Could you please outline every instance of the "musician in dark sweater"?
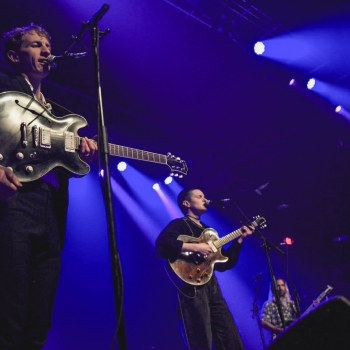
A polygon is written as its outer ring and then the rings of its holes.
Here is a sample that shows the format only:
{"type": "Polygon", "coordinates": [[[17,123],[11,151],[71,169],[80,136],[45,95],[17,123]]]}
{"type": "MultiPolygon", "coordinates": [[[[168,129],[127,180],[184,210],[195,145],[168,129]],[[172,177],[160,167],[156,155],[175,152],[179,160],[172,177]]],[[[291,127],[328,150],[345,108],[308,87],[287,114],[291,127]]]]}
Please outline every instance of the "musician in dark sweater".
{"type": "MultiPolygon", "coordinates": [[[[68,176],[54,169],[39,180],[25,183],[21,183],[12,170],[0,165],[0,349],[34,350],[43,348],[50,327],[61,262],[61,252],[65,228],[68,203],[68,176]]],[[[42,105],[43,109],[51,112],[51,105],[47,103],[41,91],[41,81],[49,74],[50,68],[46,60],[51,53],[50,37],[47,31],[40,26],[32,24],[26,27],[15,28],[4,34],[4,55],[14,72],[13,74],[0,73],[0,93],[12,91],[25,93],[42,105]]],[[[94,160],[97,149],[95,143],[85,138],[83,138],[79,154],[80,158],[86,162],[94,160]]],[[[9,123],[9,118],[5,119],[6,105],[0,107],[0,131],[3,123],[9,123]]],[[[6,148],[5,135],[2,134],[0,149],[6,148]]],[[[19,130],[19,126],[14,125],[14,130],[19,130]]]]}
{"type": "MultiPolygon", "coordinates": [[[[211,350],[213,341],[217,350],[223,350],[244,349],[241,338],[231,313],[223,296],[215,274],[207,283],[199,286],[187,285],[183,288],[178,290],[178,316],[181,322],[183,337],[187,347],[191,350],[211,350]]],[[[195,188],[182,190],[178,196],[178,205],[185,216],[170,222],[159,235],[156,241],[157,256],[173,261],[179,258],[180,253],[191,252],[205,257],[214,252],[207,242],[198,243],[189,243],[178,240],[179,235],[199,237],[207,226],[199,219],[207,210],[205,197],[202,191],[195,188]]],[[[243,234],[226,249],[222,249],[223,255],[229,258],[227,262],[214,264],[215,270],[224,271],[235,266],[237,262],[243,239],[253,232],[245,225],[242,230],[243,234]]]]}

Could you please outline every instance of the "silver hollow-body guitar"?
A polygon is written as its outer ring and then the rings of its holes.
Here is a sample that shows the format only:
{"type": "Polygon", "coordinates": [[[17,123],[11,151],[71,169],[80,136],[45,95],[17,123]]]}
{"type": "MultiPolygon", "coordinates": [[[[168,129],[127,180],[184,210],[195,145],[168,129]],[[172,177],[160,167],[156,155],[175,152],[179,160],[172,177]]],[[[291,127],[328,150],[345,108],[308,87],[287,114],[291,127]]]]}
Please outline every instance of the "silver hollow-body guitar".
{"type": "MultiPolygon", "coordinates": [[[[86,175],[90,170],[90,166],[79,158],[79,147],[81,140],[77,133],[79,129],[88,126],[85,117],[73,114],[58,118],[53,115],[31,96],[18,92],[6,92],[0,94],[0,165],[11,169],[21,182],[29,182],[40,178],[55,167],[59,167],[74,176],[78,177],[86,175]]],[[[108,143],[109,155],[122,157],[169,165],[172,175],[187,175],[187,166],[184,161],[170,154],[163,155],[108,143]]]]}

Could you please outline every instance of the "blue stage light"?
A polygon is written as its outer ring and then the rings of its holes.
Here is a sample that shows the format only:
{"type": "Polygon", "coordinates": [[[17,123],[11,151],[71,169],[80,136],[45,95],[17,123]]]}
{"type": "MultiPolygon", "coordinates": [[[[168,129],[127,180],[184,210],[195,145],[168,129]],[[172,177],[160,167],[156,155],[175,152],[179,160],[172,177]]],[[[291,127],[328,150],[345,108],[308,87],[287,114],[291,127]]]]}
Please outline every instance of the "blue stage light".
{"type": "Polygon", "coordinates": [[[156,183],[151,187],[155,190],[158,191],[160,188],[159,184],[157,183],[156,183]]]}
{"type": "Polygon", "coordinates": [[[307,84],[307,88],[311,90],[312,89],[314,88],[316,84],[316,80],[313,78],[309,79],[309,80],[307,84]]]}
{"type": "Polygon", "coordinates": [[[173,177],[169,176],[164,180],[164,183],[168,185],[169,184],[173,181],[173,177]]]}
{"type": "Polygon", "coordinates": [[[127,166],[127,165],[126,163],[122,161],[123,162],[118,163],[117,168],[119,171],[122,171],[126,170],[127,166]]]}
{"type": "Polygon", "coordinates": [[[254,46],[254,52],[258,55],[260,55],[264,53],[265,51],[265,46],[263,42],[257,42],[254,46]]]}

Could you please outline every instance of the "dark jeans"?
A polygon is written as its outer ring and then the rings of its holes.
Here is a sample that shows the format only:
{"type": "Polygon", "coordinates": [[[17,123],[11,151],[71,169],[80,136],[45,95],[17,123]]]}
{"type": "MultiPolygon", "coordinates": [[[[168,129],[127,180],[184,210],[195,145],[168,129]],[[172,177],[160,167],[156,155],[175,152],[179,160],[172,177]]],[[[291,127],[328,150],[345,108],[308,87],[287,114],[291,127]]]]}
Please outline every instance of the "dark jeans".
{"type": "Polygon", "coordinates": [[[225,300],[222,295],[220,287],[214,274],[212,278],[208,283],[201,287],[196,287],[196,296],[192,298],[187,297],[179,293],[179,305],[178,314],[183,327],[183,333],[184,339],[189,350],[211,350],[213,341],[216,350],[240,350],[244,349],[242,341],[234,320],[225,300]]]}
{"type": "Polygon", "coordinates": [[[61,262],[60,257],[61,246],[57,212],[56,189],[41,181],[26,185],[13,197],[5,201],[0,201],[0,349],[33,350],[41,349],[44,345],[48,332],[50,328],[55,295],[57,287],[61,262]]]}

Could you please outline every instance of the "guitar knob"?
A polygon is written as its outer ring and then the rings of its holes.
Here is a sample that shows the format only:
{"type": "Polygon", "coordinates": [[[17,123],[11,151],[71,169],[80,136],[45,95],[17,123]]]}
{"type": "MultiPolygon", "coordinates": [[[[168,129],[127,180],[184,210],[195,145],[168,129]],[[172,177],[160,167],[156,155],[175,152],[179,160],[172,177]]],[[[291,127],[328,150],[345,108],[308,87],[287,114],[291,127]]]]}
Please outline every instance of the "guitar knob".
{"type": "Polygon", "coordinates": [[[27,166],[25,169],[28,174],[31,174],[34,170],[32,166],[27,166]]]}
{"type": "Polygon", "coordinates": [[[207,272],[205,272],[204,275],[206,277],[208,277],[209,273],[207,272]]]}
{"type": "Polygon", "coordinates": [[[197,278],[196,282],[197,280],[197,283],[200,283],[201,282],[201,278],[197,278]]]}
{"type": "Polygon", "coordinates": [[[193,277],[193,274],[191,274],[187,277],[189,277],[189,279],[193,279],[194,275],[193,277]]]}
{"type": "Polygon", "coordinates": [[[201,270],[201,268],[198,268],[196,270],[198,274],[201,270]]]}
{"type": "Polygon", "coordinates": [[[20,160],[24,159],[24,157],[23,153],[19,152],[16,154],[16,158],[20,160]]]}

